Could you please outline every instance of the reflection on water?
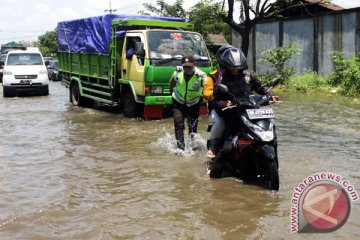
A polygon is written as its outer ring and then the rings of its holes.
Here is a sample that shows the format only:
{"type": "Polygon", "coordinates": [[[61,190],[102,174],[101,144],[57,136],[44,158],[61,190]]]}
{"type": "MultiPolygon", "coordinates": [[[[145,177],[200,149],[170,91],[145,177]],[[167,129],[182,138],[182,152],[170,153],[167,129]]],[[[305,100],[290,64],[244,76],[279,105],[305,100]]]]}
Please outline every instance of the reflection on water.
{"type": "Polygon", "coordinates": [[[255,186],[245,185],[232,178],[210,181],[206,176],[206,128],[208,120],[205,116],[200,119],[199,133],[193,142],[188,141],[186,151],[179,153],[175,147],[172,119],[145,121],[124,118],[119,114],[103,109],[87,109],[74,107],[68,104],[68,90],[57,82],[51,82],[50,96],[39,97],[0,99],[0,136],[0,239],[302,239],[357,238],[359,229],[359,204],[354,202],[350,218],[344,227],[333,233],[322,235],[290,233],[290,201],[294,187],[307,176],[320,171],[334,172],[346,178],[358,189],[360,185],[359,164],[360,104],[349,99],[323,97],[283,96],[284,103],[272,106],[276,115],[279,143],[279,153],[281,185],[279,193],[272,193],[255,186]],[[198,147],[199,151],[193,151],[190,145],[198,147]]]}

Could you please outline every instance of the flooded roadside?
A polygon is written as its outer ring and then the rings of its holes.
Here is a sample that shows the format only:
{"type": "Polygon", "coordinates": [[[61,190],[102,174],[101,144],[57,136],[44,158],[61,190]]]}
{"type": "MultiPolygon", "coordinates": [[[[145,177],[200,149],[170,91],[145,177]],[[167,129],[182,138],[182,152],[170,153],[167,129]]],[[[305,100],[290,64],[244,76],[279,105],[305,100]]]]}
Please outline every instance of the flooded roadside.
{"type": "Polygon", "coordinates": [[[99,109],[90,109],[74,107],[69,104],[67,89],[58,82],[51,82],[50,96],[25,98],[0,98],[0,183],[0,239],[7,239],[302,239],[357,238],[360,219],[359,202],[353,203],[350,218],[344,226],[335,232],[323,235],[290,233],[290,202],[294,187],[305,178],[317,172],[334,172],[349,180],[359,191],[360,185],[360,162],[360,103],[344,98],[289,96],[282,96],[284,103],[272,106],[276,116],[279,144],[280,180],[280,191],[274,194],[254,186],[246,185],[233,179],[210,181],[206,178],[206,157],[205,144],[208,134],[206,130],[208,120],[205,116],[200,119],[197,143],[201,148],[196,153],[188,149],[184,155],[176,155],[172,119],[145,121],[125,118],[121,115],[99,109]]]}

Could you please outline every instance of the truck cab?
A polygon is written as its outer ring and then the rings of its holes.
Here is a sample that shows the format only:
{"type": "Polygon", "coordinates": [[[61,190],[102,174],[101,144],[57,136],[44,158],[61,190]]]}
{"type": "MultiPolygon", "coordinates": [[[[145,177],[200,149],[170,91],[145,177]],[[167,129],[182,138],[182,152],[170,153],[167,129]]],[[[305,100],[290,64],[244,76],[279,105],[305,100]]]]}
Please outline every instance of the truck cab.
{"type": "Polygon", "coordinates": [[[187,54],[193,54],[197,62],[197,67],[201,69],[205,72],[209,72],[211,65],[210,58],[205,44],[200,34],[193,32],[187,32],[179,30],[166,30],[152,29],[154,30],[133,31],[126,33],[122,53],[121,61],[119,65],[121,76],[121,82],[130,84],[132,88],[135,92],[134,96],[137,96],[134,102],[143,102],[145,113],[150,113],[154,116],[161,105],[170,105],[172,102],[169,86],[169,81],[173,73],[176,66],[180,66],[182,57],[187,54]]]}
{"type": "Polygon", "coordinates": [[[200,34],[192,31],[193,25],[184,19],[163,17],[145,16],[107,15],[103,16],[58,23],[59,63],[59,70],[62,76],[62,82],[70,89],[70,100],[74,105],[85,106],[94,101],[100,102],[111,105],[118,105],[126,117],[163,118],[164,108],[171,106],[172,102],[169,86],[169,81],[176,67],[181,65],[181,58],[188,53],[195,56],[198,68],[208,74],[211,70],[211,60],[204,41],[200,34]],[[94,33],[86,35],[83,40],[79,35],[72,36],[68,32],[90,32],[94,33]],[[73,27],[77,31],[71,31],[73,27]]]}

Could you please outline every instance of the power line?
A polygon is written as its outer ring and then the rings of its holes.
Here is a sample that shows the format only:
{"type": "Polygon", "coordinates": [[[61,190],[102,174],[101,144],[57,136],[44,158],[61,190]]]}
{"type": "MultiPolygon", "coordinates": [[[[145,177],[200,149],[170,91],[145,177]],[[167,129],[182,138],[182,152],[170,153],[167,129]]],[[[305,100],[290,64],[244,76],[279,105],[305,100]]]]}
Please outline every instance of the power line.
{"type": "Polygon", "coordinates": [[[45,30],[34,30],[36,29],[32,30],[24,30],[20,29],[22,30],[18,29],[8,29],[0,28],[0,32],[38,32],[47,31],[45,30]]]}
{"type": "Polygon", "coordinates": [[[109,1],[109,9],[104,10],[104,12],[110,12],[108,13],[112,14],[112,12],[116,12],[118,10],[116,9],[111,9],[111,1],[109,1]]]}

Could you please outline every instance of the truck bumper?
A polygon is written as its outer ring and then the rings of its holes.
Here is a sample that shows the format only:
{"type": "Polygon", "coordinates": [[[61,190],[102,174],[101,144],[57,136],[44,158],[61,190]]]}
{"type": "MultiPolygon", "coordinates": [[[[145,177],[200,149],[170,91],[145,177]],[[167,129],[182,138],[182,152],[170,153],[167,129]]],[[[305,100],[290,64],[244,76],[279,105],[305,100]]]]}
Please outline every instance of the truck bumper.
{"type": "MultiPolygon", "coordinates": [[[[151,119],[160,119],[164,117],[164,115],[167,115],[172,108],[172,96],[147,96],[146,98],[145,96],[145,101],[143,114],[144,118],[151,119]]],[[[207,105],[206,103],[202,103],[200,107],[199,115],[206,115],[208,114],[208,110],[207,105]]]]}
{"type": "Polygon", "coordinates": [[[172,104],[172,96],[146,96],[145,99],[144,109],[143,113],[143,117],[147,119],[162,119],[164,116],[165,108],[172,104]]]}
{"type": "Polygon", "coordinates": [[[172,104],[172,97],[171,95],[169,96],[146,96],[145,99],[145,105],[168,105],[172,104]]]}

